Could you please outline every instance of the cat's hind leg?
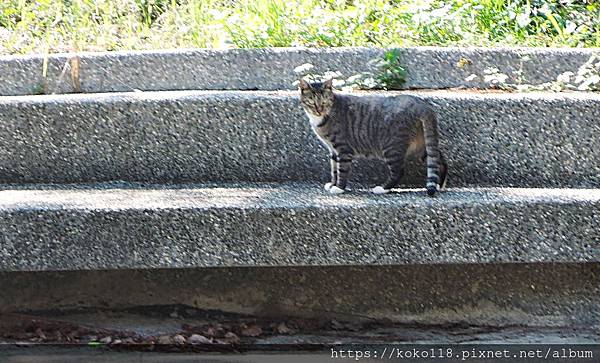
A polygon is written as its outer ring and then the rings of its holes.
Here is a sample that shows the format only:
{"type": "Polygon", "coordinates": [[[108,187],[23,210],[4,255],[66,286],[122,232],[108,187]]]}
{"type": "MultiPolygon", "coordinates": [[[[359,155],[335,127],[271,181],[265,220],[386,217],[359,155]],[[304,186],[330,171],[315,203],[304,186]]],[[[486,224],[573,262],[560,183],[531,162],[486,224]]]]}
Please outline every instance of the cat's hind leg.
{"type": "Polygon", "coordinates": [[[385,194],[390,192],[392,188],[397,186],[404,175],[405,165],[406,148],[396,148],[394,149],[388,149],[384,151],[384,160],[389,170],[389,176],[387,182],[382,186],[377,186],[371,190],[376,194],[385,194]]]}

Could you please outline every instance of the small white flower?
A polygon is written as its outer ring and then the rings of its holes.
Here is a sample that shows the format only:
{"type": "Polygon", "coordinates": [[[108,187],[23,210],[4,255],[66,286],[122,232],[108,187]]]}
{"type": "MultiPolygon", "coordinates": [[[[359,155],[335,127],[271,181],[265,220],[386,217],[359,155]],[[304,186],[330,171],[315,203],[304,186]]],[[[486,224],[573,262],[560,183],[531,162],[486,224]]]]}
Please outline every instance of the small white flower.
{"type": "Polygon", "coordinates": [[[499,72],[499,69],[494,67],[490,67],[485,69],[484,70],[484,74],[494,74],[499,72]]]}
{"type": "Polygon", "coordinates": [[[343,75],[338,71],[326,71],[323,76],[326,78],[333,78],[340,77],[343,75]]]}
{"type": "Polygon", "coordinates": [[[524,13],[519,14],[516,18],[517,23],[520,28],[524,28],[529,25],[530,21],[531,23],[531,19],[530,15],[531,13],[528,8],[524,13]]]}
{"type": "Polygon", "coordinates": [[[296,73],[304,73],[315,67],[313,65],[309,63],[306,63],[299,66],[295,67],[293,71],[296,73]]]}
{"type": "Polygon", "coordinates": [[[333,79],[333,83],[332,83],[334,87],[338,88],[345,85],[345,81],[340,79],[333,79]]]}
{"type": "Polygon", "coordinates": [[[465,81],[469,82],[473,81],[479,77],[476,74],[472,74],[466,78],[465,81]]]}
{"type": "Polygon", "coordinates": [[[377,85],[377,83],[373,77],[368,77],[364,79],[361,82],[364,88],[370,89],[375,88],[377,85]]]}
{"type": "Polygon", "coordinates": [[[352,76],[351,76],[345,80],[349,83],[353,83],[361,79],[362,77],[362,75],[361,74],[357,74],[352,76]]]}
{"type": "Polygon", "coordinates": [[[505,74],[501,73],[497,73],[495,74],[487,75],[484,77],[484,81],[491,84],[495,85],[503,83],[505,83],[508,78],[509,77],[505,74]]]}
{"type": "Polygon", "coordinates": [[[592,86],[600,83],[600,76],[598,75],[593,75],[587,79],[581,84],[578,86],[578,90],[583,91],[593,90],[592,86]]]}
{"type": "Polygon", "coordinates": [[[564,32],[567,34],[572,34],[577,28],[577,24],[568,20],[566,22],[566,26],[564,32]]]}
{"type": "Polygon", "coordinates": [[[557,76],[557,81],[560,82],[564,83],[568,83],[571,81],[571,77],[574,76],[574,73],[570,71],[567,71],[557,76]]]}

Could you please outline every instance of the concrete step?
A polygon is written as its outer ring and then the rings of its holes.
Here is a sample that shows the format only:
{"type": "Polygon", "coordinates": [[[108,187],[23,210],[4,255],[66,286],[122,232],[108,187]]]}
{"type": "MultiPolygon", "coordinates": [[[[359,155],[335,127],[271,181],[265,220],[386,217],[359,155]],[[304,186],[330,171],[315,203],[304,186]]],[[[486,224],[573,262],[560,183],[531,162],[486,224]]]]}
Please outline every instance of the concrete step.
{"type": "MultiPolygon", "coordinates": [[[[272,49],[241,49],[219,50],[196,49],[165,51],[121,52],[65,54],[47,56],[46,78],[43,77],[45,55],[0,57],[0,73],[2,77],[0,84],[0,95],[20,95],[46,93],[95,92],[131,91],[135,89],[148,91],[198,89],[221,90],[276,90],[297,88],[291,84],[299,77],[294,71],[297,66],[307,63],[315,65],[314,72],[339,71],[344,78],[366,71],[376,71],[375,67],[369,64],[370,60],[381,57],[385,50],[373,48],[339,48],[317,49],[295,48],[276,48],[272,49]],[[77,67],[73,62],[78,58],[77,67]]],[[[538,84],[556,80],[557,75],[567,71],[575,71],[593,55],[594,49],[534,48],[465,48],[416,47],[412,48],[399,48],[401,63],[408,72],[405,87],[409,89],[465,87],[489,88],[490,84],[484,81],[484,71],[489,68],[496,68],[508,76],[507,83],[538,84]],[[465,81],[472,73],[480,76],[474,81],[465,81]]]]}
{"type": "Polygon", "coordinates": [[[42,186],[26,188],[5,188],[0,193],[0,229],[3,240],[0,246],[0,271],[29,271],[142,268],[168,268],[234,266],[356,265],[541,262],[596,262],[600,260],[600,189],[452,189],[434,198],[427,198],[423,190],[408,190],[384,196],[375,196],[363,190],[335,197],[327,194],[320,185],[291,184],[219,186],[215,185],[167,187],[163,186],[108,185],[42,186]]]}
{"type": "MultiPolygon", "coordinates": [[[[143,92],[79,95],[21,96],[0,98],[0,183],[71,183],[121,180],[158,183],[255,181],[327,181],[329,165],[327,152],[312,132],[295,92],[180,91],[176,92],[143,92]]],[[[497,93],[430,91],[409,94],[418,95],[431,103],[439,115],[443,149],[450,165],[450,186],[583,187],[600,188],[600,122],[600,95],[592,93],[497,93]]],[[[362,162],[355,169],[353,181],[374,183],[383,181],[388,173],[381,163],[362,162]]],[[[423,164],[407,170],[406,185],[420,186],[424,185],[423,164]]],[[[367,93],[374,97],[397,97],[399,93],[367,93]]]]}

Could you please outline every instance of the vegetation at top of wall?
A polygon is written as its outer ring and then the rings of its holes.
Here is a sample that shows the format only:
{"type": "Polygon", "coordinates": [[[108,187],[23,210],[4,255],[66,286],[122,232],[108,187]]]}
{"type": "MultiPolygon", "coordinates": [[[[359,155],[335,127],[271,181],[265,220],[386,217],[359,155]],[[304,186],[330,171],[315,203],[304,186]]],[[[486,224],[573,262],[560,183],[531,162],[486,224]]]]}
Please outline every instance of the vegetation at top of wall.
{"type": "Polygon", "coordinates": [[[517,71],[519,77],[516,83],[507,82],[509,75],[502,73],[496,68],[486,68],[483,75],[471,74],[465,81],[472,81],[481,78],[492,88],[500,89],[508,91],[517,91],[521,92],[536,91],[552,91],[556,92],[567,91],[592,91],[596,92],[600,91],[600,54],[592,54],[588,60],[575,71],[568,71],[558,75],[555,80],[535,85],[529,84],[522,76],[522,71],[517,71]]]}
{"type": "Polygon", "coordinates": [[[291,0],[24,0],[1,0],[0,5],[0,54],[47,53],[71,51],[87,51],[189,47],[229,48],[308,46],[323,47],[346,46],[370,46],[387,47],[424,45],[527,46],[600,47],[600,6],[596,1],[568,0],[291,0]]]}
{"type": "MultiPolygon", "coordinates": [[[[373,65],[374,72],[362,72],[351,76],[344,79],[341,72],[329,70],[324,72],[320,72],[314,68],[313,64],[307,63],[297,66],[294,71],[298,76],[312,82],[317,81],[321,82],[331,78],[333,82],[334,87],[344,90],[362,89],[365,90],[400,90],[405,82],[407,73],[400,60],[400,51],[397,49],[391,49],[384,52],[383,56],[372,59],[368,62],[373,65]]],[[[300,82],[298,79],[291,84],[296,85],[300,82]]]]}

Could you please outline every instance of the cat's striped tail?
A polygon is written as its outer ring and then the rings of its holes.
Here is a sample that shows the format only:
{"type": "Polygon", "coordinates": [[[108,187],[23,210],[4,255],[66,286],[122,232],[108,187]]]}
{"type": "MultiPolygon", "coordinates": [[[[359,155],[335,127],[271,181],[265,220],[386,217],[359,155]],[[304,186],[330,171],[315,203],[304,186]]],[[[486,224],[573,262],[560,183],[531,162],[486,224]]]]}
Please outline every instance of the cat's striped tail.
{"type": "Polygon", "coordinates": [[[447,172],[447,164],[439,148],[439,133],[436,116],[432,113],[422,120],[423,126],[425,146],[426,155],[427,175],[426,189],[429,196],[433,196],[438,189],[438,184],[443,189],[445,188],[447,172]]]}

